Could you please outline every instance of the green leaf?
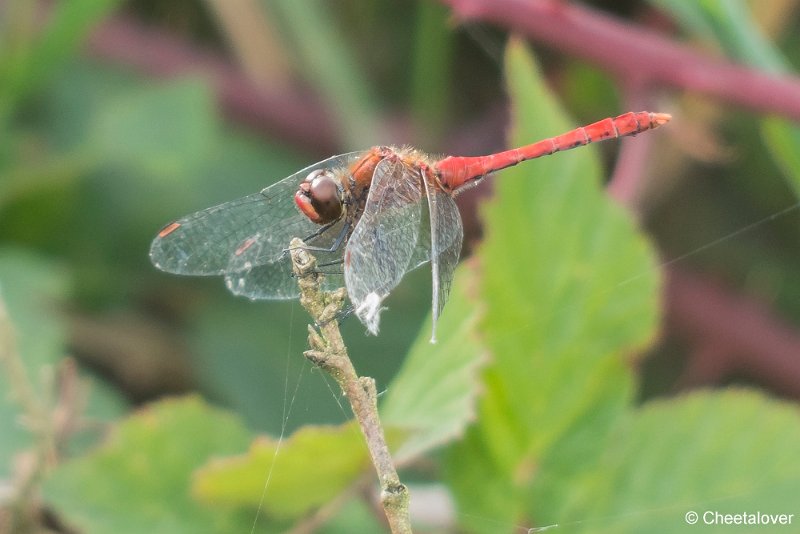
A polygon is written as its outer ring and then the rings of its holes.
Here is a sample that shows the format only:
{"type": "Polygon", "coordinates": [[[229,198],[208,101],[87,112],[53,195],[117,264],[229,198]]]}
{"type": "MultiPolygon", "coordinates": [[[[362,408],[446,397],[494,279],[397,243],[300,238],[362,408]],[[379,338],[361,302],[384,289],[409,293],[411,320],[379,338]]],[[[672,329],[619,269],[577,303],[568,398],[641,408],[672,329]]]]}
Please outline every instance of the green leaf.
{"type": "Polygon", "coordinates": [[[140,169],[146,173],[158,176],[180,174],[204,161],[211,149],[217,133],[217,127],[212,96],[206,84],[198,80],[185,79],[158,86],[134,89],[106,103],[94,118],[89,135],[89,147],[105,159],[140,169]]]}
{"type": "Polygon", "coordinates": [[[359,429],[353,422],[342,426],[305,426],[285,441],[258,437],[245,455],[214,460],[196,473],[192,490],[199,500],[215,505],[234,506],[248,506],[281,520],[297,518],[330,501],[355,482],[369,465],[369,457],[359,429]]]}
{"type": "Polygon", "coordinates": [[[401,370],[389,387],[386,400],[381,406],[382,419],[386,428],[400,433],[403,437],[393,457],[397,463],[404,463],[437,446],[454,439],[462,434],[468,422],[475,418],[475,404],[480,385],[478,373],[487,356],[475,332],[481,313],[474,294],[476,279],[473,266],[464,265],[457,271],[451,297],[437,327],[440,333],[438,344],[432,345],[429,341],[430,324],[424,325],[401,370]]]}
{"type": "Polygon", "coordinates": [[[761,129],[765,142],[780,168],[788,179],[794,190],[796,196],[800,197],[800,129],[787,120],[776,117],[770,117],[762,120],[761,129]]]}
{"type": "MultiPolygon", "coordinates": [[[[91,28],[101,20],[118,4],[120,0],[72,0],[68,2],[60,2],[52,6],[47,25],[40,33],[41,38],[32,32],[32,25],[27,28],[27,33],[20,40],[0,54],[0,95],[0,118],[17,101],[43,83],[73,55],[91,28]]],[[[24,8],[25,2],[16,2],[24,8]]]]}
{"type": "Polygon", "coordinates": [[[109,14],[120,2],[119,0],[74,0],[64,4],[56,4],[50,16],[50,20],[43,32],[43,37],[31,58],[31,63],[35,74],[43,75],[57,66],[64,63],[79,47],[91,28],[109,14]]]}
{"type": "MultiPolygon", "coordinates": [[[[493,359],[485,373],[486,391],[480,405],[479,422],[449,456],[449,473],[460,508],[468,513],[512,524],[525,507],[538,462],[555,447],[567,447],[575,453],[576,470],[599,454],[597,447],[632,398],[633,384],[625,357],[652,340],[658,321],[658,272],[652,251],[623,209],[612,202],[601,189],[600,165],[591,146],[516,167],[495,178],[495,198],[485,208],[486,238],[478,254],[483,272],[481,295],[487,310],[480,328],[493,359]]],[[[514,42],[508,48],[506,69],[514,123],[511,144],[517,146],[563,132],[572,126],[542,81],[533,62],[521,44],[514,42]]],[[[496,529],[496,525],[470,525],[474,530],[496,529]]]]}
{"type": "Polygon", "coordinates": [[[320,534],[340,534],[363,533],[375,533],[384,532],[386,528],[374,511],[369,506],[362,498],[361,500],[351,500],[343,506],[342,510],[337,515],[316,531],[320,534]]]}
{"type": "Polygon", "coordinates": [[[193,471],[214,455],[230,455],[246,449],[250,435],[240,422],[227,413],[210,407],[195,396],[159,402],[139,411],[115,428],[107,443],[89,455],[67,462],[56,469],[45,483],[44,491],[45,499],[72,528],[85,533],[157,533],[250,532],[254,515],[214,509],[192,499],[190,490],[193,471]]]}
{"type": "MultiPolygon", "coordinates": [[[[651,533],[686,533],[685,513],[695,511],[702,517],[705,511],[718,511],[723,514],[751,513],[788,514],[797,512],[797,496],[800,491],[800,466],[796,452],[800,443],[800,419],[795,406],[767,399],[754,391],[730,390],[723,392],[700,392],[676,399],[653,402],[621,419],[605,444],[605,450],[592,470],[583,474],[583,481],[574,479],[567,481],[573,489],[569,499],[554,499],[549,487],[539,486],[531,499],[542,525],[558,521],[566,532],[651,533]]],[[[542,471],[557,471],[570,460],[555,451],[541,466],[542,471]]],[[[730,525],[706,526],[701,522],[698,528],[705,532],[729,532],[737,527],[730,525]]],[[[750,531],[785,532],[788,526],[761,526],[740,527],[750,531]]]]}
{"type": "Polygon", "coordinates": [[[0,251],[0,289],[17,331],[17,348],[20,354],[24,355],[24,361],[29,371],[34,371],[42,366],[56,363],[62,355],[65,338],[64,326],[59,319],[57,306],[67,295],[66,273],[57,265],[23,250],[5,248],[0,251]]]}
{"type": "Polygon", "coordinates": [[[766,71],[775,72],[785,71],[789,64],[765,37],[754,23],[753,17],[748,8],[748,3],[736,0],[649,0],[654,4],[670,13],[686,27],[707,39],[713,39],[731,56],[766,71]]]}

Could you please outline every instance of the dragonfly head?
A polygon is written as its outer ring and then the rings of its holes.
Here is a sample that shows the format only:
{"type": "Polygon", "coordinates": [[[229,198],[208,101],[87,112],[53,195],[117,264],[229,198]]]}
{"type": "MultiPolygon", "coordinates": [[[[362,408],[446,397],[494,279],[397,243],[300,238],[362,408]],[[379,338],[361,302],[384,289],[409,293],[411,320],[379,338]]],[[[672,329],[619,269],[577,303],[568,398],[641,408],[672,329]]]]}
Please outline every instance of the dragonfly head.
{"type": "Polygon", "coordinates": [[[333,174],[329,169],[318,169],[311,172],[300,185],[298,190],[295,194],[295,201],[300,211],[316,224],[326,224],[336,221],[343,215],[343,190],[333,174]]]}

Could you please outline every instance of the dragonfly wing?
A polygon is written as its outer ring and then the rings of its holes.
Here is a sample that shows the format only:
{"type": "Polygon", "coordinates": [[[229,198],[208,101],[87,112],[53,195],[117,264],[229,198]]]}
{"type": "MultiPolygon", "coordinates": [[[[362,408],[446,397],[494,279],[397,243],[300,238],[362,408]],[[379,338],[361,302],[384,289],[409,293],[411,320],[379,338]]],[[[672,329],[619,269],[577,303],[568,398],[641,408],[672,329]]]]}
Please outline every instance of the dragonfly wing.
{"type": "MultiPolygon", "coordinates": [[[[294,299],[299,297],[299,291],[297,281],[293,275],[291,261],[288,259],[254,267],[247,271],[227,274],[225,278],[226,285],[231,292],[237,295],[245,296],[253,300],[265,299],[276,300],[294,299]]],[[[330,291],[344,286],[344,281],[340,265],[332,271],[324,273],[323,290],[330,291]]]]}
{"type": "MultiPolygon", "coordinates": [[[[456,205],[449,194],[438,191],[438,195],[448,197],[450,201],[444,199],[440,204],[444,203],[443,211],[438,218],[447,222],[437,225],[440,237],[437,241],[437,251],[447,250],[452,246],[456,246],[459,254],[463,240],[463,232],[460,215],[456,205]]],[[[415,269],[431,261],[431,242],[432,232],[430,214],[431,205],[422,210],[422,219],[419,236],[416,247],[409,261],[407,272],[415,269]]]]}
{"type": "Polygon", "coordinates": [[[227,287],[233,294],[247,297],[253,300],[264,299],[271,299],[280,300],[297,298],[299,294],[297,282],[292,276],[292,264],[288,257],[284,259],[262,265],[254,266],[244,271],[236,272],[230,272],[225,275],[225,282],[227,287]]]}
{"type": "MultiPolygon", "coordinates": [[[[252,247],[234,257],[231,262],[243,268],[229,268],[225,277],[226,285],[232,293],[254,299],[290,299],[299,297],[298,281],[293,277],[292,262],[285,244],[279,257],[272,261],[259,263],[257,259],[264,255],[258,249],[265,240],[257,236],[252,247]]],[[[320,271],[324,274],[323,289],[332,290],[344,286],[342,272],[342,257],[345,246],[341,245],[336,250],[326,251],[315,250],[313,253],[317,260],[320,271]]],[[[306,241],[306,245],[322,248],[330,248],[345,229],[346,222],[342,219],[330,228],[306,241]]],[[[308,237],[307,233],[301,237],[308,237]]]]}
{"type": "Polygon", "coordinates": [[[423,207],[421,210],[421,219],[419,235],[416,246],[409,260],[406,272],[409,272],[429,262],[431,258],[431,236],[429,210],[423,207]]]}
{"type": "Polygon", "coordinates": [[[226,273],[232,256],[248,240],[260,235],[268,226],[280,228],[288,219],[302,224],[297,213],[293,213],[291,191],[297,187],[296,183],[283,181],[274,185],[268,192],[274,196],[257,193],[198,212],[178,220],[165,227],[151,244],[150,257],[154,265],[160,269],[171,273],[193,275],[217,275],[226,273]],[[276,193],[285,193],[284,197],[276,193]]]}
{"type": "Polygon", "coordinates": [[[409,263],[416,248],[420,233],[422,189],[421,177],[412,169],[397,159],[385,159],[376,166],[365,207],[346,248],[344,274],[348,294],[358,316],[372,334],[377,334],[382,301],[399,282],[409,267],[409,263]]]}
{"type": "Polygon", "coordinates": [[[150,252],[151,261],[159,269],[177,274],[198,275],[219,275],[241,270],[279,260],[292,237],[306,237],[319,228],[297,210],[293,198],[299,184],[311,171],[321,168],[337,168],[348,164],[359,156],[360,151],[332,157],[308,167],[254,194],[191,214],[166,226],[153,241],[150,252]],[[250,249],[259,252],[245,254],[250,249]]]}
{"type": "Polygon", "coordinates": [[[454,271],[459,259],[463,240],[463,229],[459,211],[451,195],[425,181],[425,185],[428,201],[430,228],[429,244],[432,273],[432,332],[431,343],[436,341],[436,324],[443,308],[449,297],[454,271]]]}

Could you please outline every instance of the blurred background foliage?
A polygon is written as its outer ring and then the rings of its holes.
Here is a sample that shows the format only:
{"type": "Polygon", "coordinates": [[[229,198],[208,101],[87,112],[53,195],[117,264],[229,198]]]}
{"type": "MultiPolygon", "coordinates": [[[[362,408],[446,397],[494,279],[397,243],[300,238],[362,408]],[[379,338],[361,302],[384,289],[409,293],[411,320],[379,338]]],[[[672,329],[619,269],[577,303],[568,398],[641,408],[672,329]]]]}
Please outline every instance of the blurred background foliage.
{"type": "MultiPolygon", "coordinates": [[[[25,477],[25,451],[49,466],[34,436],[51,436],[61,457],[82,459],[120,419],[147,401],[195,391],[221,412],[196,399],[159,406],[152,417],[188,435],[187,473],[211,456],[245,452],[254,434],[285,435],[307,425],[342,423],[350,418],[334,386],[300,357],[306,345],[307,314],[294,302],[250,302],[228,295],[220,279],[179,278],[156,271],[147,258],[149,243],[161,226],[180,215],[252,193],[327,155],[376,145],[409,143],[430,153],[484,153],[504,147],[513,127],[515,143],[555,134],[564,128],[619,114],[635,103],[675,114],[674,122],[653,140],[638,173],[643,176],[628,219],[572,178],[604,180],[615,168],[619,146],[603,144],[599,163],[575,152],[509,171],[505,203],[481,211],[494,222],[483,245],[477,206],[490,194],[491,185],[461,197],[469,252],[476,249],[487,281],[465,283],[442,322],[463,342],[426,347],[430,284],[425,268],[409,273],[388,301],[380,336],[370,337],[352,317],[341,325],[356,368],[386,389],[411,350],[408,367],[387,392],[386,417],[402,429],[416,416],[429,431],[404,446],[416,453],[456,437],[476,414],[479,421],[453,449],[409,470],[411,480],[447,482],[463,514],[468,507],[484,521],[459,520],[475,531],[512,531],[514,524],[626,513],[625,500],[586,504],[603,477],[587,480],[568,500],[555,497],[573,474],[553,450],[578,451],[590,428],[603,440],[613,440],[619,408],[635,395],[641,402],[701,385],[748,385],[791,400],[800,397],[800,209],[800,133],[790,120],[675,88],[653,86],[639,99],[608,70],[531,40],[543,78],[556,100],[523,73],[538,70],[519,57],[515,72],[504,60],[508,30],[479,20],[459,23],[447,2],[240,0],[74,0],[54,2],[3,0],[0,4],[0,290],[10,317],[2,333],[5,354],[19,354],[23,369],[7,366],[0,377],[0,479],[17,494],[35,493],[43,474],[25,477]],[[514,397],[517,408],[548,411],[545,433],[499,420],[489,401],[528,387],[557,389],[550,382],[572,384],[545,396],[514,397]],[[510,509],[471,490],[495,476],[479,470],[533,462],[554,468],[528,486],[486,485],[495,500],[517,495],[510,509]],[[420,392],[434,389],[451,369],[460,371],[451,397],[423,399],[420,392]],[[572,228],[591,253],[564,260],[558,251],[572,228]],[[585,284],[579,292],[550,296],[548,285],[560,276],[585,284]],[[729,329],[719,332],[692,317],[718,313],[729,329]],[[500,364],[487,370],[482,386],[472,384],[477,364],[490,358],[500,364]],[[561,409],[584,422],[587,426],[562,428],[561,409]],[[204,418],[229,430],[223,438],[201,427],[204,418]],[[516,193],[520,212],[536,210],[531,219],[511,218],[516,193]],[[491,310],[490,319],[459,319],[480,308],[491,310]],[[504,450],[507,432],[525,446],[504,450]],[[635,217],[650,244],[631,231],[635,217]],[[36,415],[52,424],[46,432],[34,425],[36,415]],[[589,395],[594,376],[609,380],[589,395]],[[475,299],[475,286],[494,296],[475,299]],[[677,287],[675,271],[690,275],[677,287]],[[478,389],[488,399],[475,409],[478,389]],[[531,507],[534,496],[549,512],[531,507]],[[562,196],[559,182],[575,188],[562,196]],[[62,419],[45,417],[56,407],[62,419]],[[476,328],[480,342],[466,336],[476,328]]],[[[715,57],[790,76],[800,58],[797,1],[595,1],[578,3],[715,57]]],[[[256,508],[251,499],[218,491],[179,503],[166,498],[187,474],[175,467],[175,486],[149,487],[134,472],[126,483],[141,490],[125,514],[104,521],[81,509],[74,485],[103,476],[103,468],[142,449],[157,457],[167,450],[133,419],[98,463],[71,464],[50,483],[48,527],[57,530],[61,512],[90,532],[141,532],[137,505],[164,499],[160,517],[194,517],[178,527],[164,519],[157,532],[248,531],[256,508]],[[200,516],[202,498],[246,506],[200,516]]],[[[348,504],[327,528],[343,532],[381,528],[363,504],[348,504]]],[[[793,417],[762,399],[740,396],[729,403],[762,407],[774,428],[793,417]]],[[[262,521],[269,531],[293,525],[299,512],[287,513],[278,501],[262,521]]],[[[250,452],[256,493],[269,468],[255,444],[250,452]]],[[[630,426],[653,433],[660,404],[630,426]]],[[[347,485],[334,478],[320,495],[336,495],[347,485]]],[[[681,414],[706,409],[689,401],[675,409],[681,414]]],[[[709,485],[711,497],[729,489],[724,480],[709,485]]],[[[634,500],[635,512],[665,503],[634,500]]],[[[171,465],[166,457],[153,462],[154,473],[171,465]]]]}

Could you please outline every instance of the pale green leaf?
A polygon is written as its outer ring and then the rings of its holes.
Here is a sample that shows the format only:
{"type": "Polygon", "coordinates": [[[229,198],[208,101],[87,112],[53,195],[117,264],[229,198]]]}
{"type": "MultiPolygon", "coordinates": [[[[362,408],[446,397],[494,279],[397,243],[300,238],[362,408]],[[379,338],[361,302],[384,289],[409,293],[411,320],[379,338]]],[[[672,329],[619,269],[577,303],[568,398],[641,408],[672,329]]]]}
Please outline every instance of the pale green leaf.
{"type": "Polygon", "coordinates": [[[217,134],[217,127],[212,96],[206,84],[198,80],[184,79],[157,86],[134,89],[107,102],[93,118],[94,122],[90,126],[89,147],[103,159],[140,169],[146,173],[158,175],[173,175],[185,172],[205,160],[211,150],[217,134]]]}
{"type": "MultiPolygon", "coordinates": [[[[469,432],[467,440],[451,453],[449,472],[462,511],[512,523],[525,505],[538,463],[553,447],[568,447],[575,455],[575,469],[591,462],[609,428],[631,400],[633,385],[626,358],[652,340],[658,320],[658,274],[654,254],[627,214],[603,193],[599,164],[591,146],[515,167],[495,178],[495,197],[485,208],[486,238],[479,252],[482,275],[481,298],[485,301],[486,313],[480,328],[493,359],[485,374],[486,390],[480,405],[478,425],[469,432]],[[499,496],[490,497],[494,488],[504,488],[502,511],[495,509],[499,496]]],[[[506,66],[514,126],[510,144],[517,146],[557,134],[575,126],[565,117],[522,45],[515,42],[509,46],[506,66]]],[[[491,525],[469,525],[476,530],[492,531],[491,525]]]]}
{"type": "Polygon", "coordinates": [[[229,455],[245,450],[250,435],[239,421],[227,413],[210,407],[196,397],[164,401],[148,406],[121,423],[112,433],[107,442],[92,453],[64,464],[57,468],[45,483],[44,494],[46,500],[70,526],[83,533],[163,533],[250,532],[255,515],[212,508],[191,498],[191,483],[194,470],[216,455],[229,455]]]}
{"type": "MultiPolygon", "coordinates": [[[[793,525],[797,525],[797,496],[800,491],[800,466],[796,452],[800,446],[800,415],[795,406],[768,399],[754,391],[731,390],[723,392],[699,392],[681,398],[653,402],[621,419],[605,444],[596,466],[565,482],[574,490],[555,499],[551,488],[539,484],[531,500],[540,524],[560,523],[562,532],[621,533],[683,533],[689,527],[683,517],[691,510],[702,516],[696,528],[704,532],[730,532],[735,529],[751,532],[786,532],[792,530],[792,525],[706,525],[702,517],[708,511],[726,514],[756,513],[773,514],[795,514],[793,525]]],[[[563,469],[571,460],[555,449],[541,466],[542,471],[563,475],[563,469]]]]}
{"type": "Polygon", "coordinates": [[[480,306],[474,295],[476,280],[473,266],[464,265],[457,272],[451,297],[438,324],[439,340],[436,345],[429,342],[430,323],[424,326],[403,367],[389,387],[387,398],[381,406],[382,418],[386,427],[399,431],[401,435],[400,444],[393,456],[397,462],[402,463],[461,435],[468,422],[474,418],[476,399],[480,385],[478,374],[481,364],[485,362],[486,355],[477,336],[476,328],[480,315],[480,306]]]}
{"type": "Polygon", "coordinates": [[[354,422],[341,426],[305,426],[283,442],[270,438],[258,438],[247,453],[239,456],[216,459],[198,471],[193,484],[193,492],[201,501],[217,505],[259,508],[263,514],[281,519],[297,518],[330,501],[358,479],[369,468],[369,456],[361,434],[354,422]]]}

